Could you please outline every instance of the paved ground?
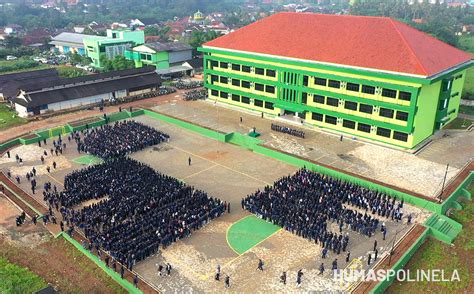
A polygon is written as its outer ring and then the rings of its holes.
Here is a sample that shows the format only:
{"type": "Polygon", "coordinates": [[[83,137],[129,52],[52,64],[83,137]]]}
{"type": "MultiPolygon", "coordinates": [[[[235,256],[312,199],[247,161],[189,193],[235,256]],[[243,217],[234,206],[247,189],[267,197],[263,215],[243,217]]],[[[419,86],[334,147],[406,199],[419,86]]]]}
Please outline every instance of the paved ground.
{"type": "MultiPolygon", "coordinates": [[[[306,240],[284,231],[280,230],[258,245],[242,255],[236,253],[227,245],[226,232],[233,223],[249,215],[240,208],[240,199],[260,188],[271,184],[280,177],[295,172],[296,168],[267,157],[263,157],[230,144],[221,143],[177,127],[141,115],[136,120],[157,128],[171,135],[171,142],[134,153],[132,157],[148,164],[159,171],[180,179],[221,199],[231,203],[231,212],[212,222],[188,238],[178,242],[154,256],[138,264],[135,268],[148,281],[163,292],[221,292],[224,288],[223,282],[213,281],[213,275],[217,264],[221,265],[223,274],[231,276],[232,292],[265,291],[283,292],[299,290],[295,287],[296,272],[301,268],[305,273],[300,291],[317,290],[343,290],[347,286],[334,283],[327,272],[323,277],[317,275],[319,266],[322,261],[320,257],[320,247],[306,240]],[[158,277],[155,264],[170,262],[175,269],[170,277],[158,277]],[[277,281],[282,271],[287,271],[289,285],[284,286],[277,281]],[[264,273],[256,271],[258,258],[263,258],[267,267],[264,273]],[[187,159],[190,155],[193,165],[188,166],[187,159]]],[[[0,168],[22,174],[34,166],[38,171],[38,186],[41,187],[45,181],[50,181],[61,189],[64,176],[71,171],[83,167],[71,161],[79,156],[72,145],[68,146],[63,155],[46,159],[50,165],[52,161],[58,162],[58,168],[49,175],[40,163],[39,157],[43,149],[35,145],[17,147],[11,154],[18,153],[25,160],[22,167],[7,158],[0,158],[0,168]]],[[[349,231],[351,240],[349,246],[353,260],[351,266],[364,267],[367,261],[367,253],[372,247],[374,238],[369,239],[349,231]]],[[[405,224],[387,222],[389,233],[387,240],[383,242],[380,233],[375,237],[379,243],[379,256],[384,255],[395,239],[400,237],[410,228],[405,224]]],[[[417,222],[421,222],[427,217],[426,213],[408,206],[403,210],[415,214],[417,222]]],[[[346,267],[345,255],[338,256],[340,267],[346,267]]],[[[328,259],[324,260],[327,269],[336,256],[330,254],[328,259]]],[[[29,183],[23,178],[21,186],[30,193],[29,183]]],[[[261,120],[252,116],[246,116],[244,123],[249,119],[261,120]]],[[[41,201],[41,189],[34,196],[41,201]]],[[[52,143],[48,142],[47,150],[52,143]]]]}
{"type": "Polygon", "coordinates": [[[306,126],[280,118],[268,118],[262,119],[258,113],[245,111],[219,103],[204,101],[188,102],[179,101],[160,105],[153,108],[158,111],[224,132],[236,132],[246,133],[254,127],[263,135],[258,138],[265,141],[266,145],[307,158],[380,181],[432,197],[440,191],[445,173],[447,164],[450,164],[447,176],[448,180],[457,174],[459,170],[470,159],[474,159],[474,132],[468,132],[452,130],[446,131],[444,136],[440,136],[424,150],[417,155],[347,138],[340,142],[339,135],[332,134],[321,131],[314,127],[306,126]],[[270,126],[272,122],[302,129],[306,132],[306,138],[302,139],[284,134],[271,131],[270,126]],[[243,124],[238,123],[242,116],[243,124]]]}

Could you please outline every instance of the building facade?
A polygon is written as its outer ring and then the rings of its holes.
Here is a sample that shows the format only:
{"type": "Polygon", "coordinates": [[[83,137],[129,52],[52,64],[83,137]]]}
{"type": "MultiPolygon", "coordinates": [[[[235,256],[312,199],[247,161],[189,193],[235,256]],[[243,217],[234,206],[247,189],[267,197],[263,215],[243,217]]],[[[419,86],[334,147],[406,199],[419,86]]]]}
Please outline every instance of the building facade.
{"type": "Polygon", "coordinates": [[[130,97],[139,95],[155,91],[161,86],[161,79],[155,71],[155,67],[144,67],[136,69],[130,69],[90,75],[81,77],[58,79],[21,85],[15,98],[11,99],[20,117],[27,117],[51,112],[92,105],[102,102],[112,101],[119,98],[130,97]]]}
{"type": "Polygon", "coordinates": [[[92,66],[96,68],[102,68],[101,56],[104,56],[108,59],[112,59],[118,55],[125,56],[125,51],[133,47],[145,43],[144,33],[143,31],[119,30],[107,30],[107,36],[102,38],[94,36],[84,38],[83,42],[85,50],[87,56],[92,59],[92,66]]]}
{"type": "Polygon", "coordinates": [[[134,47],[125,52],[125,57],[130,60],[134,61],[136,67],[141,67],[145,65],[151,65],[155,66],[158,74],[168,74],[186,72],[191,70],[194,68],[182,64],[192,59],[193,55],[193,48],[186,44],[178,42],[173,42],[165,43],[155,42],[153,43],[149,43],[134,47]]]}
{"type": "Polygon", "coordinates": [[[329,131],[388,144],[403,148],[414,148],[457,117],[466,71],[472,64],[471,55],[449,46],[406,25],[387,18],[285,13],[279,13],[207,43],[199,50],[204,53],[205,86],[211,99],[237,106],[279,116],[289,115],[298,117],[307,123],[329,131]],[[373,41],[382,42],[388,41],[387,45],[379,45],[373,41]]]}

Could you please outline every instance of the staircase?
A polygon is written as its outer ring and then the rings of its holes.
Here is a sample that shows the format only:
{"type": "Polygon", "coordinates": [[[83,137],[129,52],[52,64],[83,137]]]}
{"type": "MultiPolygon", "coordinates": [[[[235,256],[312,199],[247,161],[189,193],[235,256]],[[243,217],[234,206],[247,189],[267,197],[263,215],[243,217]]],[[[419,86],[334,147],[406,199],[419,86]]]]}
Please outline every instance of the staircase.
{"type": "Polygon", "coordinates": [[[453,241],[462,230],[462,225],[451,219],[443,215],[434,214],[425,222],[425,226],[431,229],[434,236],[438,239],[446,243],[451,244],[453,241]]]}

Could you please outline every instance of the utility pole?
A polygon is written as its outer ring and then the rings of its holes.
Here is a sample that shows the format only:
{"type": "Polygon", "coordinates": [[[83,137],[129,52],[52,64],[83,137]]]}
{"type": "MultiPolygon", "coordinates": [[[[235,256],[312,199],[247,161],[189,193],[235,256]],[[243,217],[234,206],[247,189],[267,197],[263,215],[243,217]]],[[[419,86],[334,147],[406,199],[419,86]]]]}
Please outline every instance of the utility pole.
{"type": "Polygon", "coordinates": [[[442,186],[441,192],[439,196],[439,200],[441,200],[441,198],[444,192],[445,184],[447,176],[449,166],[449,162],[446,167],[445,173],[442,186]]]}

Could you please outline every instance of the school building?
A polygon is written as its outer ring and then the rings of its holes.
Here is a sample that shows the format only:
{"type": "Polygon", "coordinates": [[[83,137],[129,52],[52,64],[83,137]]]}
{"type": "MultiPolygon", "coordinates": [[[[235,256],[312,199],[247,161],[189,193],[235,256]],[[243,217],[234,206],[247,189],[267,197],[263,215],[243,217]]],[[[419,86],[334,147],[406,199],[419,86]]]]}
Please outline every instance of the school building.
{"type": "Polygon", "coordinates": [[[403,148],[412,148],[425,142],[432,135],[457,117],[466,71],[472,64],[472,56],[394,19],[383,17],[376,17],[290,13],[285,12],[272,15],[229,34],[206,43],[199,49],[204,55],[205,86],[208,90],[209,98],[236,106],[280,116],[298,117],[306,123],[337,133],[380,142],[403,148]]]}

